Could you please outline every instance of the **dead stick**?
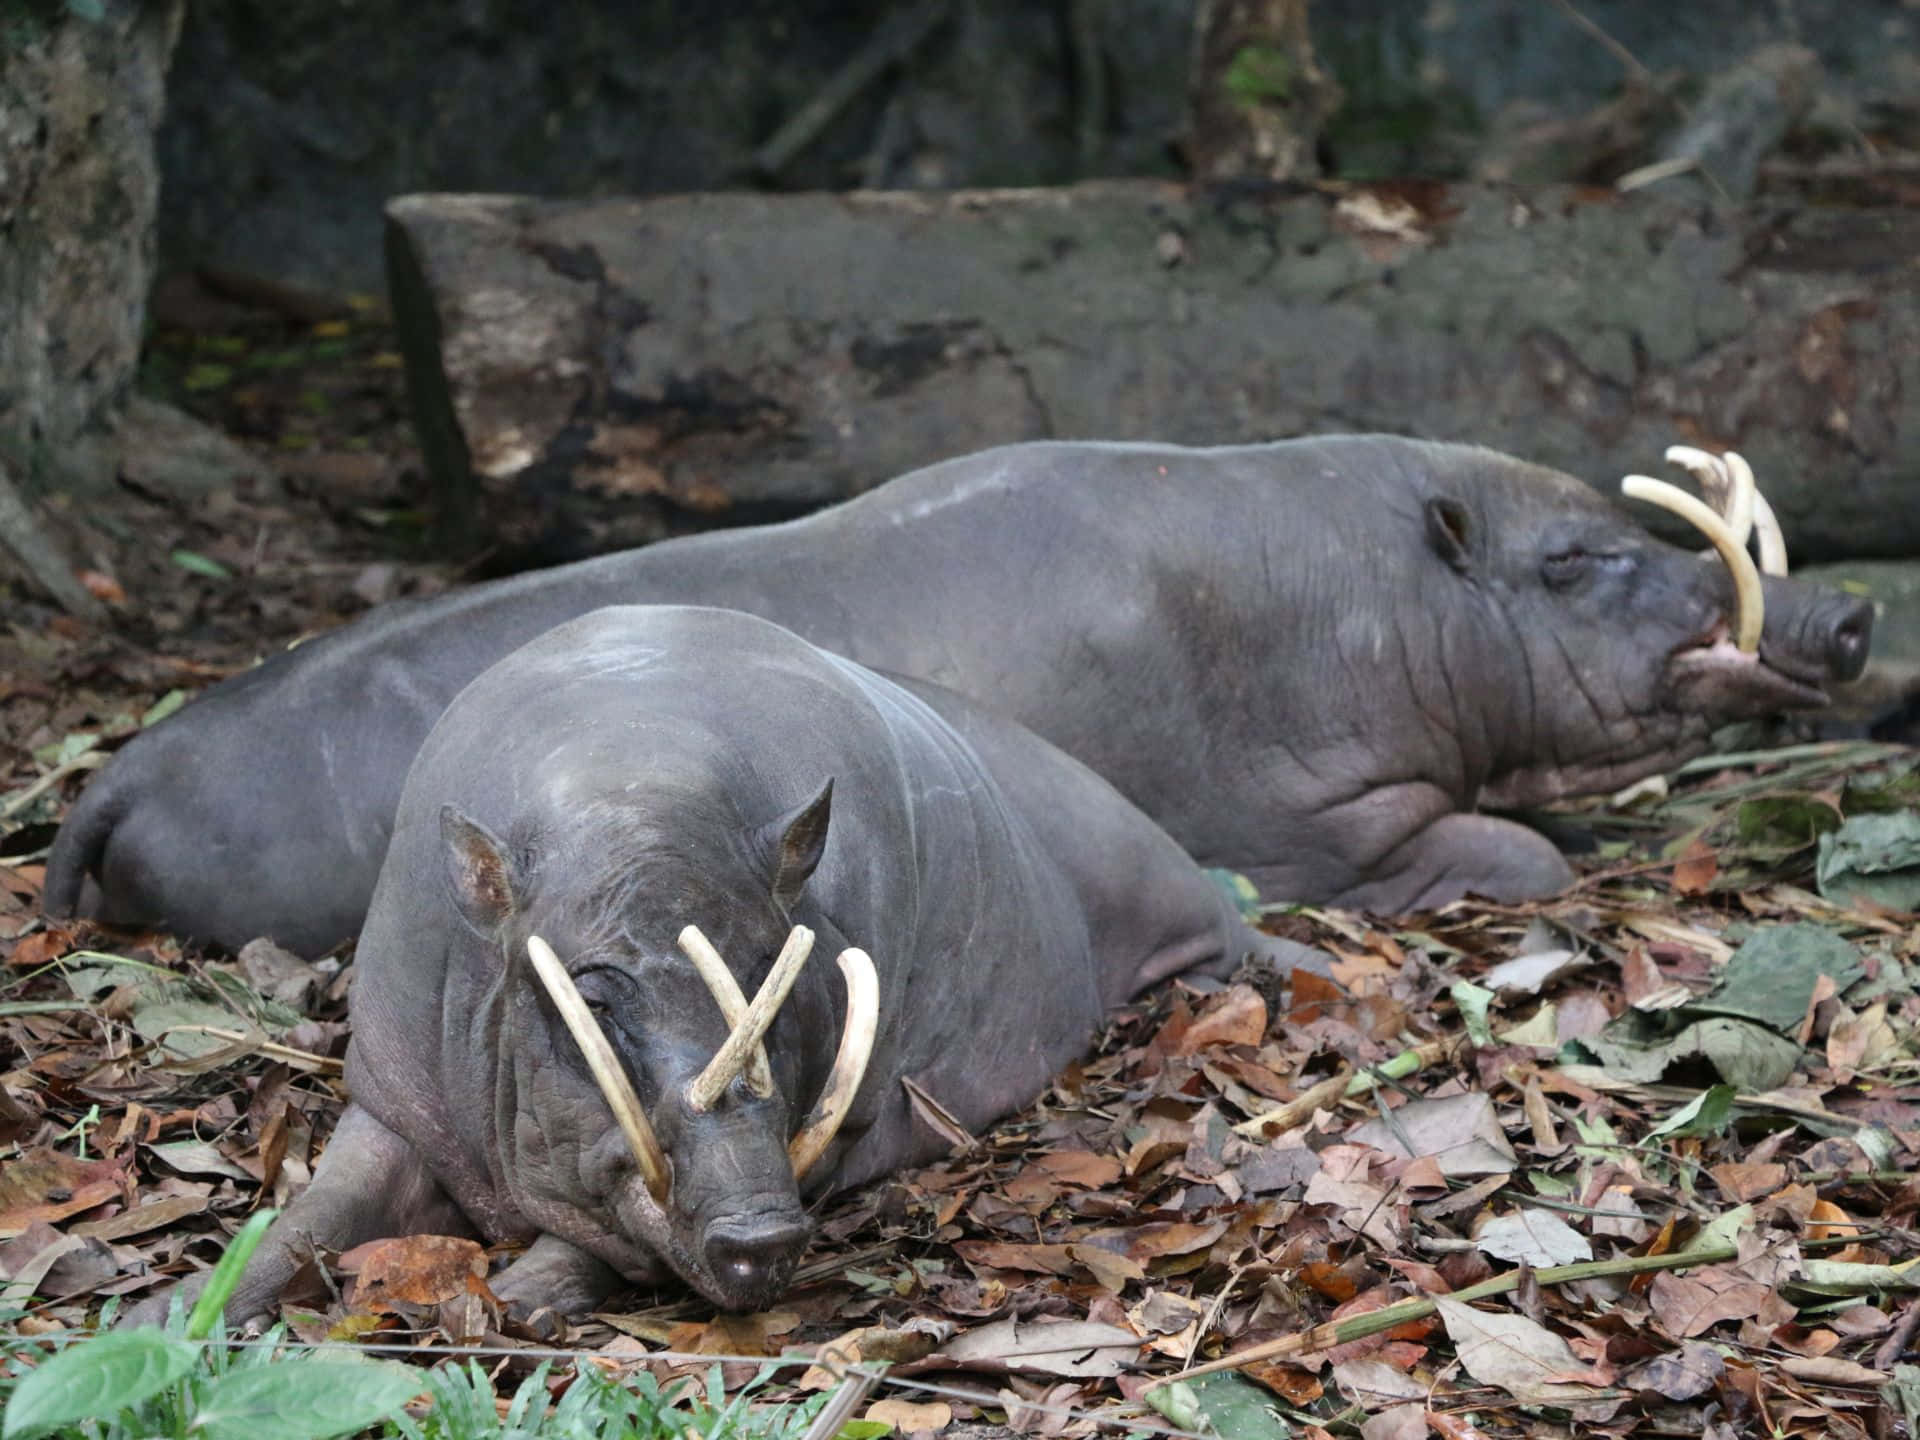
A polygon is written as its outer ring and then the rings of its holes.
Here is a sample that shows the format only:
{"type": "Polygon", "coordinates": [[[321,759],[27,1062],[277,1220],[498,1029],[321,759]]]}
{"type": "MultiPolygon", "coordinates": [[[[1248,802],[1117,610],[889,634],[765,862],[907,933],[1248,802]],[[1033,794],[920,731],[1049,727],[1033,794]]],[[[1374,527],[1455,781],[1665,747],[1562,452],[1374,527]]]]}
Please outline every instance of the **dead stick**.
{"type": "Polygon", "coordinates": [[[908,57],[946,17],[951,0],[929,0],[915,9],[892,14],[861,49],[753,155],[753,169],[762,176],[773,178],[818,138],[839,112],[886,71],[908,57]]]}
{"type": "Polygon", "coordinates": [[[1365,1092],[1378,1078],[1400,1080],[1446,1057],[1462,1042],[1456,1037],[1425,1042],[1400,1053],[1376,1066],[1360,1070],[1344,1069],[1283,1104],[1233,1125],[1234,1134],[1250,1138],[1267,1138],[1308,1121],[1316,1110],[1347,1096],[1365,1092]]]}
{"type": "MultiPolygon", "coordinates": [[[[1436,1299],[1421,1297],[1282,1337],[1155,1381],[1156,1385],[1239,1368],[1261,1361],[1323,1350],[1380,1333],[1433,1314],[1437,1309],[1436,1299]]],[[[1633,1275],[1723,1262],[1737,1258],[1736,1246],[1721,1242],[1679,1252],[1509,1272],[1443,1297],[1465,1303],[1513,1291],[1529,1272],[1538,1284],[1550,1286],[1597,1278],[1633,1275]]]]}
{"type": "Polygon", "coordinates": [[[0,807],[0,820],[8,819],[69,775],[82,770],[97,768],[105,763],[108,757],[105,753],[97,750],[88,750],[65,761],[48,772],[0,807]]]}

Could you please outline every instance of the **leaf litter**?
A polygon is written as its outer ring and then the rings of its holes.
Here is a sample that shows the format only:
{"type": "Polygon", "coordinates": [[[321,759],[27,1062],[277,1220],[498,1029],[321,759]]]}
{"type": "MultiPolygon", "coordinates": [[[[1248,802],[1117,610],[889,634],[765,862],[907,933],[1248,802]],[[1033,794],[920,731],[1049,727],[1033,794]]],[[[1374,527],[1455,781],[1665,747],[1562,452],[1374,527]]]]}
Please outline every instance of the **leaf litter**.
{"type": "MultiPolygon", "coordinates": [[[[752,1380],[757,1356],[806,1355],[769,1393],[809,1394],[855,1363],[940,1383],[959,1393],[888,1392],[865,1406],[871,1424],[919,1435],[988,1424],[1039,1434],[1087,1433],[1069,1411],[1255,1438],[1357,1427],[1366,1435],[1760,1433],[1867,1436],[1920,1415],[1920,1371],[1908,1362],[1920,1316],[1920,996],[1913,874],[1920,868],[1920,759],[1898,746],[1836,741],[1695,761],[1666,790],[1556,816],[1591,842],[1572,892],[1536,906],[1462,902],[1430,915],[1389,919],[1295,906],[1263,912],[1264,926],[1334,956],[1334,978],[1245,973],[1228,983],[1178,982],[1113,1015],[1097,1052],[1067,1069],[1033,1107],[935,1163],[822,1204],[815,1245],[790,1294],[761,1316],[723,1316],[681,1293],[623,1295],[585,1323],[505,1317],[486,1283],[504,1257],[458,1237],[393,1237],[309,1264],[283,1300],[293,1333],[313,1343],[501,1346],[498,1385],[518,1384],[556,1340],[609,1366],[645,1366],[664,1382],[721,1357],[727,1386],[752,1380]],[[1267,1352],[1225,1372],[1170,1378],[1258,1347],[1267,1352]]],[[[62,1332],[209,1265],[254,1209],[284,1204],[306,1184],[340,1111],[350,950],[313,965],[260,942],[234,957],[38,916],[44,845],[91,763],[188,692],[369,604],[360,557],[391,537],[353,515],[402,501],[403,460],[356,493],[232,495],[207,510],[129,496],[123,529],[74,552],[150,612],[105,634],[52,617],[0,634],[0,731],[10,742],[0,876],[0,1303],[22,1336],[62,1332]],[[229,539],[264,526],[276,569],[229,539]],[[234,580],[178,563],[178,551],[210,559],[234,580]]],[[[381,555],[405,589],[432,591],[455,577],[381,555]]]]}

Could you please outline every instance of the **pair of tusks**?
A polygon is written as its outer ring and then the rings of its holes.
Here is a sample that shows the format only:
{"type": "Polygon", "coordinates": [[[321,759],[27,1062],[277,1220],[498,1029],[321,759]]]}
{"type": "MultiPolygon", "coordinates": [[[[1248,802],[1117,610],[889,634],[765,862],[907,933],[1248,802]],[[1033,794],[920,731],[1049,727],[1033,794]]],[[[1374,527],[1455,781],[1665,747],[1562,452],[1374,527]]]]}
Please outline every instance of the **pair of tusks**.
{"type": "MultiPolygon", "coordinates": [[[[709,1111],[733,1080],[744,1073],[751,1092],[763,1099],[774,1094],[774,1082],[762,1040],[810,953],[815,936],[804,926],[795,926],[752,1002],[748,1003],[729,969],[696,926],[688,925],[678,941],[718,1003],[731,1031],[714,1057],[687,1088],[687,1104],[696,1114],[709,1111]]],[[[668,1161],[615,1052],[553,949],[536,934],[526,943],[534,969],[580,1049],[627,1142],[648,1190],[656,1202],[665,1205],[672,1184],[668,1161]]],[[[814,1166],[844,1121],[865,1073],[877,1035],[878,978],[871,958],[859,948],[848,948],[837,958],[848,996],[846,1021],[833,1068],[821,1095],[788,1145],[788,1157],[797,1181],[814,1166]]]]}
{"type": "Polygon", "coordinates": [[[1787,574],[1787,556],[1782,532],[1772,508],[1758,490],[1749,464],[1734,451],[1719,457],[1691,447],[1675,445],[1665,451],[1665,459],[1694,476],[1711,505],[1666,482],[1640,475],[1629,475],[1621,481],[1622,492],[1629,497],[1652,503],[1681,517],[1702,531],[1731,573],[1735,591],[1734,643],[1743,653],[1756,653],[1764,625],[1764,603],[1760,575],[1783,576],[1787,574]],[[1760,556],[1758,569],[1747,552],[1749,538],[1757,538],[1760,556]]]}

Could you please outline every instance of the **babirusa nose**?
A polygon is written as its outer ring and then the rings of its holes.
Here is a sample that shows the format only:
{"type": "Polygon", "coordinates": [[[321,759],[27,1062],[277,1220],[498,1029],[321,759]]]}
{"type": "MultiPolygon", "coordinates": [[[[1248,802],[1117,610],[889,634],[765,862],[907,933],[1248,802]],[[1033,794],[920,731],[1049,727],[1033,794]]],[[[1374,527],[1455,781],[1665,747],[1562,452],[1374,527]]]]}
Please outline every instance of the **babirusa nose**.
{"type": "Polygon", "coordinates": [[[803,1214],[736,1221],[719,1222],[708,1228],[705,1239],[706,1258],[711,1269],[728,1292],[748,1296],[762,1296],[782,1286],[810,1237],[810,1226],[803,1214]]]}
{"type": "Polygon", "coordinates": [[[1870,601],[1851,599],[1838,607],[1826,623],[1824,654],[1829,677],[1836,682],[1852,681],[1862,673],[1866,665],[1870,648],[1874,611],[1870,601]]]}

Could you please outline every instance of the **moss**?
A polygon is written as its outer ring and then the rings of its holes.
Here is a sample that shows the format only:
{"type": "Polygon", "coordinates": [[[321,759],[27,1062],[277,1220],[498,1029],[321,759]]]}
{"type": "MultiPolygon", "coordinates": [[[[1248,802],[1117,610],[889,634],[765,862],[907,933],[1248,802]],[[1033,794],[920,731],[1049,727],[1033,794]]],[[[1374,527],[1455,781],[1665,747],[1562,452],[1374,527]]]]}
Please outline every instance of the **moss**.
{"type": "Polygon", "coordinates": [[[1294,61],[1285,52],[1269,46],[1244,45],[1235,53],[1224,76],[1224,86],[1236,105],[1250,109],[1273,103],[1284,104],[1291,96],[1295,75],[1294,61]]]}

